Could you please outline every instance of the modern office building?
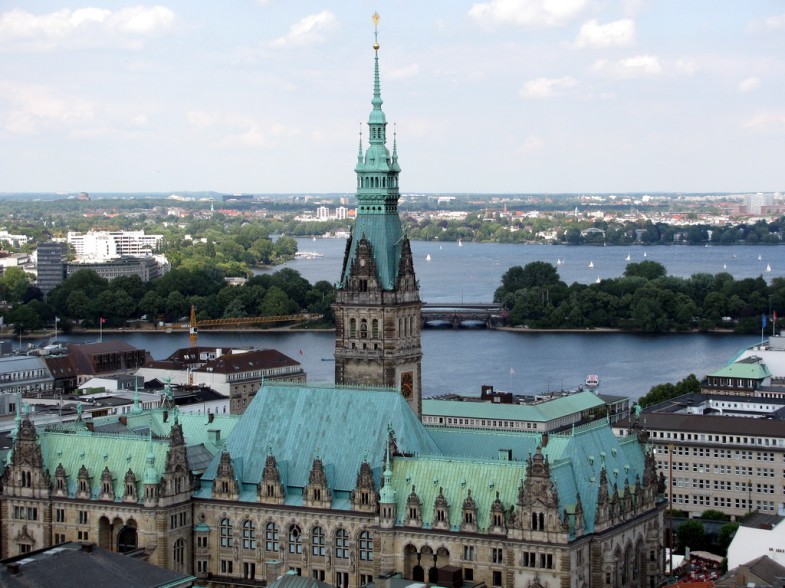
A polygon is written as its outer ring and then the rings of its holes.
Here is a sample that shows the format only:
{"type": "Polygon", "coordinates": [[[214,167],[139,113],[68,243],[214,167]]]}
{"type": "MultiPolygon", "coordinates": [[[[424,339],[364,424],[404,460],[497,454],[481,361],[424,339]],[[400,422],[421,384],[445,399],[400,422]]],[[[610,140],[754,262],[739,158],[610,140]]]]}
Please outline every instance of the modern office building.
{"type": "MultiPolygon", "coordinates": [[[[687,511],[690,516],[697,516],[705,510],[719,510],[737,519],[755,511],[765,514],[776,514],[785,504],[785,469],[785,399],[743,396],[690,394],[652,406],[643,411],[641,417],[650,436],[650,442],[656,456],[658,469],[668,481],[666,492],[675,509],[687,511]]],[[[619,436],[625,436],[630,421],[621,421],[613,426],[619,436]]]]}
{"type": "Polygon", "coordinates": [[[135,257],[142,257],[154,254],[157,250],[164,235],[145,235],[144,231],[138,231],[90,231],[86,233],[71,232],[67,233],[67,242],[74,248],[77,259],[87,261],[102,261],[124,256],[135,257]]]}
{"type": "Polygon", "coordinates": [[[67,245],[61,242],[48,241],[39,244],[37,250],[37,286],[45,295],[58,286],[65,280],[66,275],[67,245]]]}
{"type": "Polygon", "coordinates": [[[93,271],[101,277],[110,281],[118,277],[138,276],[141,280],[146,282],[161,276],[168,270],[168,264],[158,256],[152,256],[138,257],[125,256],[99,261],[87,261],[73,262],[66,264],[66,272],[68,276],[85,269],[93,271]]]}

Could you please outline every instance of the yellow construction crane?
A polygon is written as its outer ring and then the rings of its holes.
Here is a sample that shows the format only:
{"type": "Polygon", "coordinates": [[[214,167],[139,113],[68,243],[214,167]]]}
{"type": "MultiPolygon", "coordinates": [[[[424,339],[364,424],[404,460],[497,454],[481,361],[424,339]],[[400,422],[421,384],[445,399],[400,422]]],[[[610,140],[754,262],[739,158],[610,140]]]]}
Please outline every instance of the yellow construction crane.
{"type": "Polygon", "coordinates": [[[189,347],[196,347],[198,338],[198,328],[258,324],[284,322],[297,322],[320,319],[322,315],[318,314],[306,313],[283,315],[252,317],[244,317],[217,319],[212,319],[197,321],[196,316],[195,308],[192,304],[190,314],[190,319],[188,324],[189,334],[189,347]]]}

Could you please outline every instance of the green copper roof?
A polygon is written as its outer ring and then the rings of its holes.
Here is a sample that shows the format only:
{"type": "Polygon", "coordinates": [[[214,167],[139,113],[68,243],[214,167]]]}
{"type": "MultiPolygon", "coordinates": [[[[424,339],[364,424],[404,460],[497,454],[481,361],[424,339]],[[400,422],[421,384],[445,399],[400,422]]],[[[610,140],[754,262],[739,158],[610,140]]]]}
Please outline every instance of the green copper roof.
{"type": "Polygon", "coordinates": [[[714,377],[737,378],[763,380],[771,375],[766,365],[759,362],[754,363],[739,362],[729,364],[708,375],[714,377]]]}
{"type": "Polygon", "coordinates": [[[604,406],[604,401],[591,392],[586,391],[536,404],[503,404],[488,402],[472,402],[426,399],[422,401],[424,415],[432,415],[463,418],[493,419],[538,422],[547,422],[562,417],[567,414],[572,414],[604,406]]]}
{"type": "MultiPolygon", "coordinates": [[[[500,465],[510,463],[505,461],[498,461],[500,450],[508,450],[513,462],[524,465],[540,443],[545,443],[542,452],[551,463],[551,476],[556,484],[562,509],[575,504],[579,491],[583,505],[586,528],[590,530],[594,528],[600,470],[605,466],[608,476],[610,490],[616,482],[619,491],[623,491],[625,479],[634,488],[636,475],[644,476],[644,455],[635,436],[619,439],[614,436],[607,420],[602,420],[558,434],[512,433],[459,429],[429,428],[432,437],[439,447],[443,456],[469,458],[479,461],[497,460],[500,465]]],[[[434,466],[433,473],[437,478],[440,474],[438,468],[434,466]]],[[[394,472],[400,460],[394,460],[394,472]]],[[[510,455],[505,451],[505,458],[510,455]]]]}
{"type": "MultiPolygon", "coordinates": [[[[364,237],[370,242],[377,270],[377,278],[383,290],[391,290],[395,288],[401,254],[402,231],[398,210],[398,174],[400,170],[397,152],[397,142],[395,142],[392,156],[386,146],[386,118],[382,109],[379,69],[378,44],[375,45],[372,109],[368,121],[369,145],[363,158],[361,142],[355,171],[357,175],[357,214],[349,254],[350,261],[355,258],[358,240],[364,237]]],[[[349,275],[351,264],[347,264],[339,286],[345,283],[349,275]]]]}
{"type": "Polygon", "coordinates": [[[491,506],[499,491],[499,498],[507,508],[517,503],[517,494],[521,479],[525,477],[525,462],[478,461],[465,459],[438,457],[395,458],[393,465],[393,475],[392,484],[396,491],[398,523],[402,524],[407,512],[406,503],[413,486],[422,503],[421,516],[425,527],[432,527],[434,512],[434,503],[441,490],[449,505],[449,520],[451,527],[457,528],[461,522],[463,500],[467,498],[469,490],[477,506],[477,524],[482,531],[489,526],[491,506]]]}
{"type": "MultiPolygon", "coordinates": [[[[385,455],[388,424],[392,427],[399,451],[409,454],[436,454],[438,449],[401,394],[396,389],[290,385],[278,383],[274,385],[265,384],[256,395],[226,441],[225,447],[230,453],[238,478],[245,484],[256,484],[260,478],[266,461],[266,448],[270,448],[280,467],[286,463],[285,484],[294,487],[305,487],[316,452],[321,456],[332,490],[347,491],[354,489],[359,468],[367,452],[369,464],[376,465],[376,483],[379,484],[379,470],[385,455]]],[[[217,454],[203,476],[203,480],[213,480],[221,456],[217,454]]]]}
{"type": "MultiPolygon", "coordinates": [[[[154,468],[159,478],[163,471],[169,445],[168,440],[154,440],[150,442],[147,437],[134,435],[103,434],[86,431],[81,433],[72,433],[49,431],[39,431],[39,440],[45,465],[53,477],[58,464],[62,463],[68,476],[68,494],[74,496],[77,486],[77,475],[83,464],[88,470],[93,497],[98,497],[101,487],[101,474],[107,466],[112,473],[115,497],[118,499],[124,495],[124,476],[129,469],[134,472],[139,485],[146,475],[148,452],[154,460],[154,468]]],[[[137,495],[143,497],[141,485],[137,489],[137,495]]]]}

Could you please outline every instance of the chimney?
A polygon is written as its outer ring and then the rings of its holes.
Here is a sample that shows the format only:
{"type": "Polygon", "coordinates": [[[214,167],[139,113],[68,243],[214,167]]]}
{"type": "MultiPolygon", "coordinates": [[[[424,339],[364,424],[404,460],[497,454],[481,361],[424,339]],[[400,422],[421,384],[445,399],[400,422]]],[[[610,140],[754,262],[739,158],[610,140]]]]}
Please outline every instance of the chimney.
{"type": "Polygon", "coordinates": [[[9,574],[14,575],[18,574],[19,573],[21,568],[21,564],[17,562],[12,562],[14,563],[8,563],[6,567],[9,574]]]}
{"type": "Polygon", "coordinates": [[[91,432],[94,432],[94,423],[91,421],[86,421],[85,424],[86,428],[91,432]]]}
{"type": "Polygon", "coordinates": [[[213,422],[214,420],[214,413],[210,412],[209,414],[208,412],[208,424],[213,422]]]}
{"type": "Polygon", "coordinates": [[[127,425],[127,417],[125,416],[120,416],[119,418],[119,422],[124,425],[127,425]]]}
{"type": "Polygon", "coordinates": [[[81,544],[81,548],[82,552],[88,553],[92,553],[94,548],[95,544],[91,542],[85,542],[81,544]]]}
{"type": "Polygon", "coordinates": [[[543,433],[542,438],[542,446],[543,448],[547,447],[548,442],[549,438],[548,433],[543,433]]]}

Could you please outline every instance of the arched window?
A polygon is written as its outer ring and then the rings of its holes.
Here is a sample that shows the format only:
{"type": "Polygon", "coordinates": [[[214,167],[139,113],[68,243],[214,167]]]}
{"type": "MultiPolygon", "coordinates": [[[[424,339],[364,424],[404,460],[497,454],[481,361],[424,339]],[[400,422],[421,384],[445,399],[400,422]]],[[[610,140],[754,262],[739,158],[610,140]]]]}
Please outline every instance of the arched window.
{"type": "Polygon", "coordinates": [[[288,541],[289,543],[289,553],[296,554],[302,554],[302,540],[301,531],[300,527],[296,525],[292,525],[289,529],[288,541]]]}
{"type": "Polygon", "coordinates": [[[359,534],[359,557],[361,561],[373,561],[374,555],[374,551],[373,538],[370,532],[364,531],[359,534]]]}
{"type": "Polygon", "coordinates": [[[246,549],[252,550],[256,548],[256,540],[255,523],[250,520],[245,520],[243,523],[243,548],[246,549]]]}
{"type": "Polygon", "coordinates": [[[233,529],[231,521],[229,518],[225,518],[220,521],[219,529],[220,543],[220,547],[231,547],[232,543],[233,529]]]}
{"type": "Polygon", "coordinates": [[[378,319],[373,319],[372,322],[372,338],[378,338],[379,336],[379,323],[378,319]]]}
{"type": "Polygon", "coordinates": [[[349,559],[349,533],[344,529],[339,529],[335,535],[335,555],[336,559],[349,559]]]}
{"type": "Polygon", "coordinates": [[[362,319],[360,323],[360,338],[364,339],[367,338],[368,332],[368,326],[367,321],[366,319],[362,319]]]}
{"type": "Polygon", "coordinates": [[[178,538],[175,542],[173,548],[173,561],[175,565],[175,569],[182,569],[185,561],[185,542],[183,538],[178,538]]]}
{"type": "Polygon", "coordinates": [[[356,337],[356,319],[352,318],[349,321],[349,336],[352,337],[356,337]]]}
{"type": "Polygon", "coordinates": [[[325,533],[323,528],[317,526],[312,529],[311,535],[312,555],[315,556],[325,556],[325,533]]]}
{"type": "Polygon", "coordinates": [[[278,552],[280,547],[279,538],[279,533],[277,525],[273,522],[269,522],[265,528],[265,547],[266,551],[274,552],[278,552]]]}

